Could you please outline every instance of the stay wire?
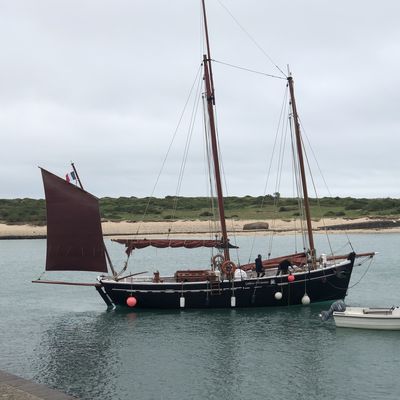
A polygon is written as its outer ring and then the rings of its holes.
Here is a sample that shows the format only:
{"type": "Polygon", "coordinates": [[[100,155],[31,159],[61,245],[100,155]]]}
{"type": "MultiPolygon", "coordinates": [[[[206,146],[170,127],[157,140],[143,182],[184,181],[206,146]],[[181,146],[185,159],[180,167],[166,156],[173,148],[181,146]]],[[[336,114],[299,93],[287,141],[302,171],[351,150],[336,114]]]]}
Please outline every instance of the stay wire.
{"type": "MultiPolygon", "coordinates": [[[[199,78],[201,69],[201,64],[198,69],[194,80],[181,113],[176,127],[169,145],[165,156],[163,161],[151,194],[147,203],[141,220],[144,221],[148,211],[150,204],[152,198],[154,194],[160,178],[163,171],[171,149],[176,137],[184,115],[185,113],[194,89],[199,78]]],[[[142,224],[142,222],[138,226],[136,233],[138,235],[142,224]]]]}
{"type": "Polygon", "coordinates": [[[276,147],[277,145],[279,133],[283,124],[285,112],[285,110],[287,102],[288,90],[286,85],[286,89],[285,91],[281,109],[278,121],[278,123],[272,150],[269,164],[267,172],[267,177],[266,182],[264,188],[264,197],[261,204],[261,208],[263,208],[268,185],[269,184],[269,180],[271,173],[272,165],[276,147]]]}
{"type": "MultiPolygon", "coordinates": [[[[369,265],[368,265],[366,270],[363,274],[358,281],[351,286],[346,287],[346,291],[353,288],[360,283],[367,273],[372,264],[373,260],[373,256],[369,256],[366,258],[364,258],[364,261],[361,261],[356,265],[360,266],[369,259],[370,259],[369,265]]],[[[336,289],[339,289],[344,290],[344,288],[339,287],[333,284],[327,280],[327,284],[336,289]]]]}
{"type": "MultiPolygon", "coordinates": [[[[288,90],[287,85],[285,85],[285,89],[283,99],[279,116],[273,144],[270,157],[269,158],[269,162],[267,166],[266,179],[263,192],[263,197],[259,209],[261,211],[263,210],[266,199],[272,167],[274,160],[275,148],[276,150],[279,134],[284,120],[285,110],[287,102],[288,90]]],[[[253,256],[254,247],[255,243],[255,238],[253,235],[248,261],[250,264],[250,261],[253,256]]]]}
{"type": "MultiPolygon", "coordinates": [[[[310,177],[314,191],[316,198],[318,207],[321,213],[321,207],[318,194],[315,183],[313,175],[311,173],[311,169],[308,156],[304,145],[303,138],[301,138],[301,143],[303,147],[304,151],[304,154],[310,177]]],[[[326,228],[325,230],[326,236],[330,250],[333,256],[333,251],[331,241],[328,234],[327,233],[326,228]]],[[[323,216],[321,216],[325,229],[325,225],[323,216]]]]}
{"type": "MultiPolygon", "coordinates": [[[[289,122],[290,130],[292,158],[293,162],[292,162],[294,182],[293,183],[295,187],[296,196],[297,200],[297,206],[299,210],[300,214],[300,229],[303,248],[305,251],[306,245],[305,231],[304,222],[304,209],[301,191],[302,193],[300,174],[300,170],[299,161],[297,155],[293,125],[292,121],[293,119],[292,115],[289,116],[290,121],[289,122]]],[[[296,248],[295,252],[297,252],[297,242],[295,243],[296,248]]]]}
{"type": "Polygon", "coordinates": [[[307,247],[307,242],[305,224],[305,217],[304,204],[302,192],[302,188],[300,168],[300,162],[298,157],[297,146],[295,138],[294,119],[291,113],[289,116],[289,123],[291,139],[293,165],[297,195],[298,208],[300,212],[300,229],[303,247],[304,252],[307,247]]]}
{"type": "MultiPolygon", "coordinates": [[[[368,272],[371,266],[374,259],[371,255],[370,257],[370,261],[365,271],[358,281],[351,286],[347,288],[350,289],[352,289],[353,288],[360,283],[365,276],[368,272]]],[[[362,265],[363,262],[361,262],[357,265],[362,265]]],[[[364,263],[366,261],[365,259],[364,263]]]]}
{"type": "Polygon", "coordinates": [[[267,53],[250,34],[242,25],[227,7],[223,4],[221,0],[218,0],[219,4],[221,5],[234,21],[250,40],[264,55],[273,65],[286,79],[287,77],[286,75],[282,70],[273,60],[267,53]]]}
{"type": "MultiPolygon", "coordinates": [[[[313,158],[316,164],[323,181],[326,189],[330,197],[333,197],[329,189],[329,187],[326,181],[319,164],[316,156],[312,147],[309,139],[305,129],[299,117],[299,122],[301,126],[302,130],[304,134],[303,136],[306,138],[307,142],[313,156],[313,158]]],[[[350,238],[347,232],[348,231],[344,231],[346,237],[348,241],[348,243],[352,250],[354,251],[350,238]]],[[[328,235],[327,230],[327,226],[326,226],[324,218],[322,217],[324,228],[325,234],[328,235]]]]}
{"type": "Polygon", "coordinates": [[[232,68],[233,68],[256,74],[265,76],[277,79],[286,80],[288,79],[285,77],[278,76],[271,74],[266,73],[264,72],[258,71],[244,67],[239,66],[229,63],[213,59],[212,61],[216,63],[231,67],[232,68]]]}
{"type": "Polygon", "coordinates": [[[212,171],[211,145],[209,138],[210,134],[206,115],[207,111],[207,106],[206,101],[204,93],[202,97],[203,115],[203,125],[205,145],[205,153],[207,173],[205,174],[206,180],[206,188],[207,186],[209,191],[208,193],[210,201],[210,208],[213,216],[212,221],[209,222],[209,228],[210,232],[217,232],[216,217],[216,209],[214,195],[212,176],[213,176],[212,171]]]}
{"type": "MultiPolygon", "coordinates": [[[[281,139],[279,144],[278,157],[278,162],[277,167],[278,167],[276,180],[275,185],[274,207],[275,213],[274,223],[278,216],[278,207],[280,199],[279,191],[282,177],[283,165],[285,153],[286,144],[289,133],[288,124],[287,119],[282,129],[281,139]]],[[[269,246],[268,257],[272,254],[272,247],[274,236],[275,235],[271,235],[270,240],[269,246]]]]}
{"type": "MultiPolygon", "coordinates": [[[[178,198],[181,188],[189,151],[194,129],[194,125],[195,121],[200,100],[199,94],[201,90],[201,79],[199,79],[195,98],[198,100],[194,102],[190,119],[189,127],[185,145],[184,153],[181,164],[176,191],[174,202],[173,214],[173,218],[175,217],[177,208],[178,198]]],[[[171,225],[172,227],[172,220],[171,225]]]]}
{"type": "MultiPolygon", "coordinates": [[[[219,139],[218,120],[218,116],[217,109],[216,105],[214,105],[216,133],[217,144],[218,150],[218,154],[220,163],[223,182],[223,184],[225,188],[225,197],[228,197],[228,187],[223,160],[221,152],[221,148],[219,139]]],[[[237,239],[236,232],[233,222],[233,219],[231,219],[231,228],[233,233],[234,243],[236,247],[235,252],[236,252],[236,256],[237,264],[240,265],[239,254],[237,243],[237,239]]]]}

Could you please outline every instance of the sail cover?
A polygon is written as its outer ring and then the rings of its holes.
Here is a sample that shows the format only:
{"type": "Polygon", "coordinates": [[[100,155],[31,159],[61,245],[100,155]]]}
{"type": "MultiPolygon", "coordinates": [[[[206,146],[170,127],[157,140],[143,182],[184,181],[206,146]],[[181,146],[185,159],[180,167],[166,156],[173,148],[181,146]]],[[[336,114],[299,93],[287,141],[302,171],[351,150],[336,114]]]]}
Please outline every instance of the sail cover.
{"type": "MultiPolygon", "coordinates": [[[[150,246],[158,248],[169,248],[167,247],[175,248],[182,247],[190,249],[202,247],[215,248],[224,248],[225,246],[221,240],[201,240],[197,239],[189,240],[175,239],[171,240],[167,239],[150,239],[152,240],[144,239],[114,239],[113,241],[117,242],[126,246],[126,251],[128,255],[135,249],[142,249],[150,246]]],[[[229,248],[238,248],[230,244],[229,244],[229,248]]]]}
{"type": "Polygon", "coordinates": [[[87,192],[41,168],[46,200],[47,224],[47,247],[46,270],[50,271],[63,270],[108,272],[105,256],[105,250],[102,233],[98,199],[87,192]]]}

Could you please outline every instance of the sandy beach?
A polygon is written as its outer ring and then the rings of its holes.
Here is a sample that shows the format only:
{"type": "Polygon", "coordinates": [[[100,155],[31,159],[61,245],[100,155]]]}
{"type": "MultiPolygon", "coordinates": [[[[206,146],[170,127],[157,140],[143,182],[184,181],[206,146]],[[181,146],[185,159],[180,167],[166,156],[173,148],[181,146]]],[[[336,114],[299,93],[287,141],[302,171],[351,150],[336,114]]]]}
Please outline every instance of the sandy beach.
{"type": "MultiPolygon", "coordinates": [[[[121,236],[137,235],[141,237],[152,235],[181,235],[208,234],[216,231],[215,225],[209,221],[193,220],[195,221],[181,221],[141,222],[103,222],[102,225],[104,235],[109,236],[121,236]]],[[[354,232],[400,232],[400,222],[383,219],[360,218],[351,220],[347,219],[336,218],[334,219],[329,219],[313,221],[313,227],[316,231],[321,230],[325,227],[335,227],[334,233],[338,233],[350,230],[354,232]],[[393,227],[389,226],[382,227],[383,223],[393,223],[393,227]]],[[[299,221],[277,220],[227,220],[227,225],[228,231],[241,235],[247,235],[251,234],[264,235],[269,232],[275,232],[278,234],[289,234],[299,230],[300,226],[299,221]],[[269,229],[244,231],[243,227],[245,224],[259,222],[268,223],[269,229]]],[[[17,238],[27,238],[44,237],[46,234],[46,226],[12,225],[0,224],[0,238],[6,239],[17,238]]]]}

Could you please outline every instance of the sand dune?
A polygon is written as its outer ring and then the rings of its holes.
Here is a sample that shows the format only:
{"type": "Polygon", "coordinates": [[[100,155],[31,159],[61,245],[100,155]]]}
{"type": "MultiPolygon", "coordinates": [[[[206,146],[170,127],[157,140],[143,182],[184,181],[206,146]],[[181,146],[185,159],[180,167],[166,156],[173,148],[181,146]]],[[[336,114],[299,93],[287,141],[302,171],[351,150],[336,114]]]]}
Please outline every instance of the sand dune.
{"type": "MultiPolygon", "coordinates": [[[[203,234],[217,231],[218,227],[209,221],[204,221],[197,220],[193,221],[185,221],[139,222],[102,222],[103,233],[108,236],[129,235],[138,235],[142,236],[151,235],[160,235],[169,233],[172,235],[181,234],[203,234]]],[[[379,223],[383,220],[375,220],[367,218],[361,218],[352,220],[336,218],[316,221],[313,221],[313,229],[321,229],[324,227],[343,225],[343,230],[346,230],[346,224],[352,231],[363,232],[400,232],[400,227],[388,228],[382,229],[379,223]],[[367,222],[369,226],[362,229],[353,229],[356,223],[362,225],[367,222]]],[[[46,235],[46,226],[12,225],[0,224],[0,238],[9,238],[40,237],[46,235]]],[[[269,225],[269,231],[273,231],[279,233],[289,233],[297,231],[301,228],[299,221],[275,220],[262,220],[261,222],[267,222],[269,225]]],[[[254,234],[254,231],[243,231],[244,224],[255,222],[254,220],[227,220],[227,227],[230,232],[235,232],[235,234],[254,234]]],[[[264,235],[267,231],[256,231],[256,235],[264,235]]],[[[341,232],[342,230],[336,228],[334,232],[341,232]]]]}

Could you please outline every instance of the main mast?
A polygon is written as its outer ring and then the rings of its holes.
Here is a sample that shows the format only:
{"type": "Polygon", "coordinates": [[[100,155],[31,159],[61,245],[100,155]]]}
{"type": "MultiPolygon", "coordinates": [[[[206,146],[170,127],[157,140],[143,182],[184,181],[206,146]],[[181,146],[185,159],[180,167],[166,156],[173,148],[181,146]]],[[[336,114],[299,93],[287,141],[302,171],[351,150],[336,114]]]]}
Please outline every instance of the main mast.
{"type": "Polygon", "coordinates": [[[312,228],[311,217],[308,194],[306,178],[304,164],[304,160],[302,148],[302,144],[299,121],[297,111],[296,103],[294,93],[293,79],[290,75],[287,79],[289,88],[292,108],[293,113],[295,133],[300,170],[303,192],[304,202],[304,206],[306,217],[307,229],[312,262],[314,265],[315,257],[315,249],[312,228]]]}
{"type": "Polygon", "coordinates": [[[230,260],[229,251],[229,244],[226,225],[221,179],[218,149],[218,145],[216,131],[214,111],[215,100],[214,91],[213,76],[212,71],[210,49],[208,31],[206,12],[205,4],[205,0],[202,0],[203,15],[207,53],[203,55],[204,76],[206,88],[207,107],[210,127],[211,144],[217,193],[219,214],[221,227],[222,239],[224,247],[224,256],[225,260],[230,260]]]}

